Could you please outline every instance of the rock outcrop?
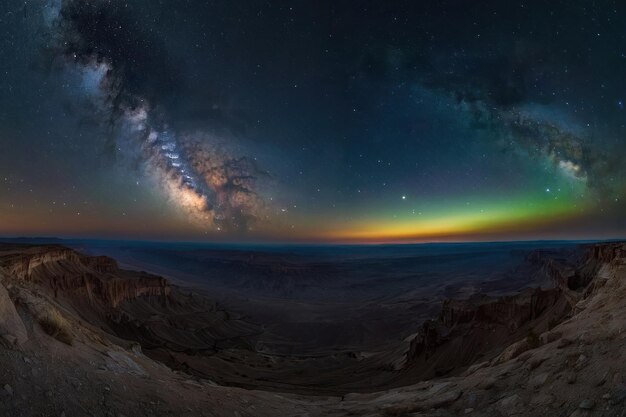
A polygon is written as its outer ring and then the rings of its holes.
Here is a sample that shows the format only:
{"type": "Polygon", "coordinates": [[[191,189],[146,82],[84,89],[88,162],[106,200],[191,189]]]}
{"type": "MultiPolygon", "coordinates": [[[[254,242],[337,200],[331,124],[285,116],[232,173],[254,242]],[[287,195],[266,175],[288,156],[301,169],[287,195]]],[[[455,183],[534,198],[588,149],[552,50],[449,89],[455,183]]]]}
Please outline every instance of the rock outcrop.
{"type": "MultiPolygon", "coordinates": [[[[566,294],[573,294],[574,305],[570,304],[570,312],[554,324],[552,329],[532,337],[523,334],[491,360],[477,362],[458,375],[441,377],[381,393],[351,395],[337,406],[343,411],[337,415],[361,415],[434,416],[476,415],[488,417],[517,416],[527,417],[560,415],[574,417],[590,416],[619,417],[626,415],[626,364],[624,347],[626,342],[626,243],[603,243],[588,246],[586,254],[566,277],[557,277],[564,286],[561,290],[561,300],[568,301],[566,294]],[[431,404],[439,398],[451,398],[443,407],[435,407],[431,404]],[[572,280],[560,278],[578,277],[571,289],[572,280]]],[[[423,339],[440,342],[432,348],[431,360],[438,360],[438,352],[447,351],[447,360],[454,360],[455,350],[448,347],[458,341],[456,354],[462,355],[466,343],[473,343],[470,330],[463,334],[469,338],[454,337],[459,322],[468,321],[480,328],[485,324],[462,308],[463,315],[456,311],[452,316],[460,319],[449,321],[450,311],[442,319],[426,325],[423,339]],[[451,330],[443,324],[455,323],[451,330]]]]}
{"type": "Polygon", "coordinates": [[[198,356],[213,355],[225,349],[237,347],[251,352],[255,336],[261,332],[259,327],[241,320],[233,319],[226,312],[218,310],[215,303],[200,295],[187,292],[170,285],[165,278],[144,272],[120,269],[113,259],[102,256],[85,256],[73,250],[55,245],[40,246],[0,244],[0,269],[2,280],[10,289],[9,293],[0,288],[0,335],[20,344],[26,336],[18,311],[19,309],[49,335],[70,344],[76,334],[70,329],[80,320],[101,330],[103,336],[119,343],[120,338],[128,345],[139,343],[145,354],[178,369],[183,369],[210,377],[209,373],[204,374],[205,361],[199,359],[197,366],[190,368],[188,364],[198,356]]]}
{"type": "Polygon", "coordinates": [[[46,286],[53,291],[54,296],[64,296],[69,299],[83,303],[87,301],[109,307],[116,308],[123,300],[131,300],[143,297],[158,297],[165,303],[171,290],[170,286],[164,278],[141,272],[120,270],[113,259],[102,256],[92,257],[81,255],[71,249],[55,246],[24,247],[21,251],[19,246],[4,252],[0,258],[0,266],[5,272],[5,276],[12,281],[30,282],[46,286]]]}
{"type": "Polygon", "coordinates": [[[24,343],[28,338],[26,329],[7,291],[4,286],[0,283],[0,343],[10,346],[18,346],[24,343]]]}
{"type": "Polygon", "coordinates": [[[497,298],[478,296],[465,300],[446,300],[437,319],[425,322],[411,342],[407,356],[406,368],[421,380],[460,371],[462,368],[478,361],[490,360],[497,356],[506,345],[529,335],[539,334],[564,317],[572,309],[558,289],[528,289],[517,295],[497,298]]]}
{"type": "Polygon", "coordinates": [[[544,274],[552,280],[552,289],[528,288],[515,295],[502,297],[491,297],[479,294],[463,300],[448,299],[444,301],[439,315],[436,319],[425,322],[411,341],[407,355],[406,367],[418,378],[428,378],[457,372],[475,362],[495,359],[508,344],[521,340],[511,351],[503,353],[505,357],[516,356],[540,342],[538,335],[548,330],[561,321],[568,315],[584,295],[584,291],[597,274],[601,263],[611,262],[623,256],[622,249],[611,245],[601,245],[588,247],[581,259],[565,260],[559,258],[555,252],[544,250],[537,250],[528,255],[527,260],[540,265],[544,274]]]}

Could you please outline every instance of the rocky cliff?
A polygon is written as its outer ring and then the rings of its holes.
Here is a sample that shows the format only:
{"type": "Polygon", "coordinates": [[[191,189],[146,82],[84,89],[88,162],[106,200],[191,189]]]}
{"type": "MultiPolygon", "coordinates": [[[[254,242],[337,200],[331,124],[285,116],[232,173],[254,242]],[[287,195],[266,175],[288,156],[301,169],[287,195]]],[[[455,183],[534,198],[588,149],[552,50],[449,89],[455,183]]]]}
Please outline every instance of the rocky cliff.
{"type": "Polygon", "coordinates": [[[92,257],[81,255],[71,249],[55,246],[17,247],[12,245],[4,247],[4,251],[0,252],[0,267],[4,272],[5,279],[9,282],[23,281],[42,285],[52,290],[55,297],[62,296],[83,303],[87,301],[115,309],[123,300],[131,300],[143,297],[156,297],[166,302],[171,289],[166,280],[160,277],[140,272],[120,270],[114,260],[105,256],[92,257]]]}
{"type": "Polygon", "coordinates": [[[39,321],[42,329],[52,321],[66,324],[62,326],[51,325],[51,333],[58,338],[60,326],[67,328],[61,337],[70,342],[78,335],[72,328],[72,319],[85,322],[102,331],[102,336],[118,343],[139,343],[146,354],[173,367],[200,373],[205,364],[202,360],[193,368],[188,367],[191,360],[184,355],[213,355],[225,349],[235,347],[251,351],[255,336],[261,331],[257,326],[238,319],[221,310],[211,301],[200,295],[182,290],[169,284],[165,278],[144,272],[120,269],[113,259],[102,256],[86,256],[70,249],[55,245],[37,246],[0,244],[0,284],[7,287],[10,297],[3,297],[0,285],[0,312],[4,312],[4,319],[0,321],[0,335],[9,341],[22,343],[27,335],[21,329],[22,322],[14,312],[19,309],[27,321],[39,321]]]}
{"type": "MultiPolygon", "coordinates": [[[[554,269],[556,282],[562,284],[553,290],[562,295],[557,302],[567,302],[569,312],[553,323],[549,330],[533,332],[534,336],[518,332],[519,338],[512,337],[508,330],[500,335],[508,346],[478,358],[453,376],[434,378],[397,389],[371,394],[350,395],[338,405],[337,414],[371,416],[478,416],[489,417],[522,416],[617,417],[626,415],[626,273],[626,243],[603,243],[587,246],[584,255],[574,267],[563,275],[554,269]]],[[[445,351],[447,361],[452,361],[477,342],[470,329],[490,328],[498,332],[498,316],[477,314],[481,307],[500,311],[496,305],[520,303],[520,298],[514,297],[477,303],[472,309],[461,302],[447,302],[440,318],[426,324],[414,343],[414,361],[419,362],[427,351],[431,353],[430,361],[442,360],[438,355],[445,351]],[[464,323],[472,324],[460,330],[464,323]]],[[[533,297],[527,294],[523,303],[532,311],[533,297]]],[[[545,315],[539,306],[537,320],[545,315]]],[[[517,311],[517,307],[506,306],[506,311],[517,311]]],[[[539,292],[534,290],[535,300],[539,292]]]]}
{"type": "Polygon", "coordinates": [[[463,300],[448,299],[443,302],[440,314],[436,319],[425,322],[411,341],[407,355],[406,367],[419,378],[424,378],[456,372],[479,360],[494,359],[506,345],[521,339],[528,339],[528,344],[538,343],[537,335],[548,330],[561,321],[568,315],[583,295],[585,289],[596,275],[601,264],[619,259],[624,255],[620,245],[603,244],[586,247],[582,258],[563,260],[554,252],[543,250],[533,251],[526,259],[541,266],[542,270],[552,281],[552,289],[530,288],[515,295],[502,297],[490,297],[479,294],[463,300]]]}
{"type": "MultiPolygon", "coordinates": [[[[474,296],[466,300],[447,300],[437,318],[426,323],[415,337],[404,368],[385,372],[395,372],[394,388],[385,387],[376,392],[310,396],[234,388],[213,383],[224,369],[246,382],[255,379],[244,365],[257,360],[259,368],[278,366],[277,373],[287,385],[287,366],[296,366],[306,358],[290,361],[256,354],[245,345],[256,328],[227,313],[197,294],[186,293],[155,276],[120,269],[108,258],[91,258],[57,247],[0,247],[0,416],[64,415],[68,417],[90,415],[169,416],[173,415],[262,417],[267,416],[476,416],[489,417],[520,416],[619,417],[626,413],[626,243],[589,245],[583,257],[570,264],[545,253],[533,255],[553,277],[554,287],[529,289],[515,296],[497,297],[474,296]],[[129,340],[140,341],[143,350],[129,340]]],[[[348,371],[320,375],[330,382],[348,371]]]]}

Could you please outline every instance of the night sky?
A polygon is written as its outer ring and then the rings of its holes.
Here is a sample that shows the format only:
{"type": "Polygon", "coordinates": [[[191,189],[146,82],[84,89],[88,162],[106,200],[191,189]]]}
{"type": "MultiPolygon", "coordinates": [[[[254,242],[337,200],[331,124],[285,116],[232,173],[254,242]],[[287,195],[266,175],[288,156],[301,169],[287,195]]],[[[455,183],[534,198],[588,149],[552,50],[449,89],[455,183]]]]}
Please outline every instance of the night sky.
{"type": "Polygon", "coordinates": [[[244,241],[380,242],[606,238],[626,236],[626,4],[618,1],[382,1],[4,0],[0,6],[0,235],[244,241]]]}

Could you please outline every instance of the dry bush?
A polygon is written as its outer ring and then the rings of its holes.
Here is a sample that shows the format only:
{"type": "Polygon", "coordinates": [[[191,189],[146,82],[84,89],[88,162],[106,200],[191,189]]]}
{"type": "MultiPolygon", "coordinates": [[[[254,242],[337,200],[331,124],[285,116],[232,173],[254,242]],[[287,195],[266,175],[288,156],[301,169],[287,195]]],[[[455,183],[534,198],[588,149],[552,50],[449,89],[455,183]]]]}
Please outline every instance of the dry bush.
{"type": "Polygon", "coordinates": [[[39,324],[46,333],[60,341],[69,345],[73,345],[73,338],[68,323],[58,310],[48,305],[47,307],[42,309],[37,316],[37,320],[39,324]]]}

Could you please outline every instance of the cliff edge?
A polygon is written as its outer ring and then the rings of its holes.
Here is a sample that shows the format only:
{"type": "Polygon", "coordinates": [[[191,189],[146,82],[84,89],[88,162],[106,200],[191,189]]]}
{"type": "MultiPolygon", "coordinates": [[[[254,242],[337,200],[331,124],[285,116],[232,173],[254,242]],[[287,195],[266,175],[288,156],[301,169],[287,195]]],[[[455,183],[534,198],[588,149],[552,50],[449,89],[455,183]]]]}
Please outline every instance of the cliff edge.
{"type": "MultiPolygon", "coordinates": [[[[226,368],[243,381],[250,378],[239,364],[263,358],[252,347],[258,327],[222,310],[206,298],[169,284],[166,279],[143,272],[121,270],[111,258],[85,256],[61,246],[0,245],[0,404],[0,416],[190,416],[488,416],[625,416],[626,410],[626,243],[604,243],[585,246],[583,257],[568,265],[542,254],[533,254],[554,282],[550,288],[527,289],[518,294],[501,297],[474,296],[464,300],[446,300],[438,317],[419,327],[397,372],[398,381],[409,381],[403,386],[378,392],[310,396],[222,386],[211,378],[226,368]],[[207,364],[201,374],[193,374],[194,360],[207,364]]],[[[266,367],[276,359],[264,356],[266,367]]]]}

